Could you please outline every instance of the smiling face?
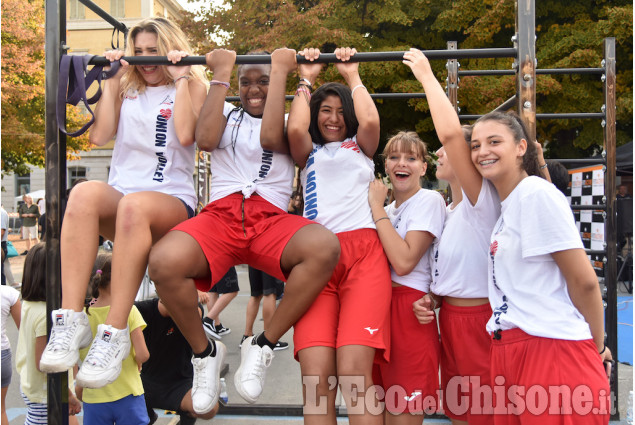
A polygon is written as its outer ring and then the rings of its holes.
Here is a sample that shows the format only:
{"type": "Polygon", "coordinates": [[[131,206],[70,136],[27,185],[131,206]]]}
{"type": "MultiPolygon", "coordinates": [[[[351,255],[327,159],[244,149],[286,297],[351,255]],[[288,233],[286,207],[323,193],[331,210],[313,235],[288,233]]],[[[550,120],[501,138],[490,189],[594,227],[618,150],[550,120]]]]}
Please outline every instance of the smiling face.
{"type": "Polygon", "coordinates": [[[419,153],[417,153],[411,143],[404,141],[393,142],[390,150],[385,155],[385,169],[391,180],[395,197],[403,200],[407,199],[420,189],[420,180],[426,173],[427,165],[419,153]]]}
{"type": "MultiPolygon", "coordinates": [[[[157,43],[157,36],[155,33],[146,31],[140,31],[134,38],[134,56],[158,56],[159,54],[157,43]]],[[[148,86],[158,86],[166,83],[166,77],[165,72],[162,66],[141,66],[139,65],[135,67],[148,86]]]]}
{"type": "Polygon", "coordinates": [[[436,151],[438,159],[437,161],[436,174],[437,179],[444,180],[450,182],[454,181],[455,177],[454,171],[446,154],[444,146],[436,151]]]}
{"type": "Polygon", "coordinates": [[[523,173],[522,162],[527,146],[526,140],[522,139],[517,142],[508,126],[495,120],[487,120],[477,123],[473,128],[470,145],[472,162],[481,175],[495,184],[506,180],[516,181],[518,176],[523,173]]]}
{"type": "Polygon", "coordinates": [[[335,95],[329,95],[321,102],[318,112],[317,119],[318,129],[325,143],[342,141],[346,139],[347,129],[344,118],[344,113],[342,103],[340,97],[335,95]]]}
{"type": "Polygon", "coordinates": [[[270,66],[266,65],[247,65],[240,67],[238,75],[239,85],[239,94],[243,108],[252,116],[260,116],[263,114],[268,91],[270,76],[270,66]]]}

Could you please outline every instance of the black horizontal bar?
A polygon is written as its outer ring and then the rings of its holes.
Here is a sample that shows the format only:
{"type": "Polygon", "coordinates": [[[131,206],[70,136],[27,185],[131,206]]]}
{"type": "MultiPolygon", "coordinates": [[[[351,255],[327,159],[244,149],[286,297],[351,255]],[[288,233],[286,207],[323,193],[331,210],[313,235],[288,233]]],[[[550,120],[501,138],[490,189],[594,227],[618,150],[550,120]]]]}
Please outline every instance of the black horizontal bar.
{"type": "MultiPolygon", "coordinates": [[[[374,99],[399,99],[420,98],[424,98],[426,97],[425,93],[371,93],[370,96],[374,99]]],[[[224,99],[228,102],[235,102],[240,101],[240,96],[228,96],[224,99]]],[[[295,97],[292,95],[286,95],[285,98],[286,101],[292,101],[295,97]]]]}
{"type": "Polygon", "coordinates": [[[117,20],[101,8],[96,4],[89,0],[78,0],[83,4],[115,28],[127,35],[128,29],[125,24],[117,20]]]}
{"type": "Polygon", "coordinates": [[[571,209],[578,211],[589,210],[606,210],[606,204],[598,204],[596,205],[571,205],[571,209]]]}
{"type": "MultiPolygon", "coordinates": [[[[606,117],[604,113],[541,113],[536,115],[536,119],[597,119],[606,117]]],[[[481,117],[483,115],[475,115],[463,114],[459,115],[459,119],[464,120],[475,120],[481,117]]]]}
{"type": "Polygon", "coordinates": [[[576,159],[571,158],[567,159],[554,159],[557,161],[563,164],[605,164],[607,159],[603,158],[590,158],[576,159]]]}
{"type": "MultiPolygon", "coordinates": [[[[604,72],[604,68],[564,68],[560,69],[537,69],[536,73],[541,75],[552,74],[601,74],[604,72]]],[[[458,76],[465,76],[508,75],[515,75],[516,71],[512,69],[508,70],[458,70],[458,76]]]]}
{"type": "Polygon", "coordinates": [[[589,255],[606,255],[606,250],[597,250],[585,249],[586,254],[589,255]]]}
{"type": "MultiPolygon", "coordinates": [[[[486,48],[484,49],[440,50],[426,50],[422,51],[429,60],[440,59],[485,58],[516,57],[516,49],[512,48],[486,48]]],[[[402,61],[405,51],[396,51],[394,52],[363,52],[357,53],[351,58],[351,62],[402,61]]],[[[165,56],[125,56],[121,58],[133,65],[173,65],[165,56]]],[[[236,65],[249,64],[267,64],[271,63],[271,55],[236,55],[236,65]]],[[[181,59],[178,64],[185,65],[206,65],[205,56],[189,56],[181,59]]],[[[326,53],[322,55],[312,63],[329,63],[340,62],[336,57],[334,53],[326,53]]],[[[104,56],[94,56],[89,63],[93,65],[108,65],[109,61],[104,56]]],[[[310,63],[302,56],[297,54],[297,63],[310,63]]]]}

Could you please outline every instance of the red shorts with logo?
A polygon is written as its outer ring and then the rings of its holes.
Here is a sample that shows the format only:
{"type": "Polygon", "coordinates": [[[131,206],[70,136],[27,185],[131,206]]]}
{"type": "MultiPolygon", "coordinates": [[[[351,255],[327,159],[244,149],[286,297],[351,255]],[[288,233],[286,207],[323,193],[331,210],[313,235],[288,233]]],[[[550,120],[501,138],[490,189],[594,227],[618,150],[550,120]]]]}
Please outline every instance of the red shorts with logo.
{"type": "Polygon", "coordinates": [[[608,425],[610,414],[610,391],[608,381],[601,358],[592,340],[573,341],[530,336],[518,328],[501,332],[501,339],[492,341],[491,358],[491,375],[495,386],[494,397],[494,424],[499,425],[529,424],[534,425],[608,425]]]}
{"type": "Polygon", "coordinates": [[[386,409],[390,412],[396,414],[405,412],[416,413],[421,413],[428,402],[435,405],[431,408],[435,413],[438,407],[439,371],[439,365],[440,345],[436,318],[431,323],[423,325],[418,322],[413,311],[413,303],[425,295],[426,293],[406,286],[392,287],[391,324],[391,358],[389,364],[379,364],[374,376],[377,384],[381,385],[385,392],[386,409]],[[377,378],[378,373],[381,380],[377,378]]]}
{"type": "Polygon", "coordinates": [[[391,282],[389,265],[375,229],[361,229],[337,234],[341,247],[340,259],[328,283],[309,309],[294,326],[294,353],[296,360],[299,351],[305,348],[320,346],[337,348],[347,345],[362,345],[376,348],[375,361],[388,360],[390,353],[390,314],[391,282]]]}
{"type": "Polygon", "coordinates": [[[290,239],[300,228],[313,222],[300,216],[289,214],[273,205],[257,194],[245,199],[242,194],[236,193],[210,203],[196,216],[179,224],[172,229],[184,232],[193,237],[201,247],[210,267],[211,279],[196,279],[196,285],[199,290],[206,292],[233,266],[239,264],[247,264],[281,280],[287,281],[280,267],[280,259],[283,251],[290,239]]]}
{"type": "Polygon", "coordinates": [[[445,414],[450,418],[469,422],[470,425],[491,425],[494,417],[483,410],[484,405],[472,397],[471,384],[475,386],[490,385],[490,352],[492,337],[486,330],[486,325],[492,314],[490,303],[474,306],[457,306],[444,302],[439,312],[439,325],[441,337],[441,387],[443,391],[445,414]]]}

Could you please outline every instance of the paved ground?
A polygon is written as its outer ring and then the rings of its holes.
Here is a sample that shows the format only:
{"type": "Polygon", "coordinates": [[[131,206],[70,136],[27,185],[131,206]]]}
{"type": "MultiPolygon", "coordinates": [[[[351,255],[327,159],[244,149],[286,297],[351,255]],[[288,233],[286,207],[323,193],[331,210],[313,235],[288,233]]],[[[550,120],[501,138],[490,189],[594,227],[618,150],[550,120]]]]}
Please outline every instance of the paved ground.
{"type": "MultiPolygon", "coordinates": [[[[276,352],[276,357],[268,371],[266,388],[257,405],[253,405],[254,409],[263,405],[301,405],[300,365],[293,359],[292,332],[290,332],[282,339],[290,344],[291,349],[276,352]]],[[[234,409],[238,406],[248,406],[235,391],[233,383],[233,375],[239,364],[239,354],[238,345],[243,332],[246,306],[249,296],[249,286],[246,266],[237,267],[240,289],[239,295],[221,315],[223,324],[232,329],[231,333],[222,338],[228,349],[227,361],[229,366],[227,381],[230,406],[234,409]]],[[[298,416],[260,416],[256,409],[249,416],[221,414],[212,420],[206,421],[200,420],[196,423],[211,423],[223,425],[248,424],[271,425],[279,423],[302,424],[302,418],[298,416]]],[[[11,425],[20,425],[24,423],[25,406],[19,394],[19,377],[14,368],[13,380],[7,395],[7,411],[11,425]]],[[[619,378],[619,406],[621,422],[612,422],[612,424],[625,423],[628,392],[633,389],[633,368],[629,365],[620,364],[618,368],[619,378]]],[[[21,281],[24,256],[10,259],[12,269],[17,281],[21,281]]],[[[174,425],[179,422],[176,417],[161,411],[158,425],[174,425]]],[[[17,339],[17,329],[10,319],[6,329],[15,351],[17,339]]],[[[450,424],[448,420],[426,419],[426,424],[450,424]]],[[[13,241],[19,253],[23,252],[25,247],[24,242],[13,241]]],[[[262,330],[261,316],[259,314],[254,331],[262,330]]],[[[347,418],[340,418],[337,422],[347,423],[347,418]]]]}

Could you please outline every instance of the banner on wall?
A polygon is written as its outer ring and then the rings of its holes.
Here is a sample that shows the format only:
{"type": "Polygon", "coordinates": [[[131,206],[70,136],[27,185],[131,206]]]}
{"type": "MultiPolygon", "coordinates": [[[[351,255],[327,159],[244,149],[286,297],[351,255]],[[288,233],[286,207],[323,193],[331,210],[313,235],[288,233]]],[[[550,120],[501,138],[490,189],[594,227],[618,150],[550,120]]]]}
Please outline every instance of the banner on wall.
{"type": "MultiPolygon", "coordinates": [[[[569,170],[570,180],[567,197],[571,206],[582,205],[602,205],[605,203],[604,198],[604,173],[602,165],[593,166],[569,170]]],[[[584,248],[592,250],[604,250],[605,235],[604,214],[604,209],[597,210],[574,210],[574,217],[583,242],[584,248]]],[[[598,276],[603,277],[604,275],[603,254],[595,254],[588,256],[598,276]]]]}

